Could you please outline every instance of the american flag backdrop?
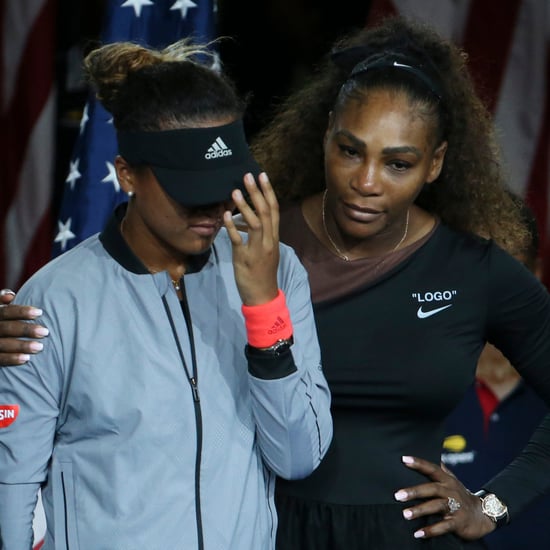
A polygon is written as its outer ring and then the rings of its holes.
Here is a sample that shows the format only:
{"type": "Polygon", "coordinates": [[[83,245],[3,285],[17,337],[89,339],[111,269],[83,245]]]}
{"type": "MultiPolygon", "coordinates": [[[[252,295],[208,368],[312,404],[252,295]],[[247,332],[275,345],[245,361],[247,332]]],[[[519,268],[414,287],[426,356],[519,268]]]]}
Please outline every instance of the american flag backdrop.
{"type": "MultiPolygon", "coordinates": [[[[73,247],[87,237],[101,230],[114,207],[126,198],[119,187],[113,164],[117,151],[116,138],[110,115],[90,93],[80,124],[80,133],[73,152],[64,189],[52,254],[56,256],[73,247]]],[[[161,48],[185,36],[191,36],[202,43],[215,37],[216,9],[215,0],[108,0],[106,10],[106,18],[101,39],[104,44],[122,40],[136,42],[161,48]]]]}
{"type": "Polygon", "coordinates": [[[541,250],[544,266],[543,282],[550,289],[550,25],[550,0],[545,0],[389,0],[372,0],[368,25],[385,15],[399,13],[425,20],[435,26],[444,35],[463,47],[468,54],[471,71],[475,81],[480,87],[480,92],[493,113],[508,174],[510,187],[524,198],[536,215],[541,239],[541,250]]]}
{"type": "Polygon", "coordinates": [[[54,63],[56,0],[0,0],[0,104],[1,108],[0,141],[0,286],[16,288],[50,257],[52,236],[49,205],[53,186],[55,109],[54,63]]]}

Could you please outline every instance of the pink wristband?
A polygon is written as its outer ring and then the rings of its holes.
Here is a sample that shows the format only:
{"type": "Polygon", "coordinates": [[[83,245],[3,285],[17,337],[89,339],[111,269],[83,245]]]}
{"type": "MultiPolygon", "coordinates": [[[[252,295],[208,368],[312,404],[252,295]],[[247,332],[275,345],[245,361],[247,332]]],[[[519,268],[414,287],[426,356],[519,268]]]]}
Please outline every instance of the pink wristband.
{"type": "Polygon", "coordinates": [[[279,289],[277,297],[268,303],[254,306],[250,306],[242,305],[242,312],[244,316],[247,333],[248,342],[251,346],[261,348],[269,347],[279,340],[292,337],[293,329],[284,293],[279,289]]]}

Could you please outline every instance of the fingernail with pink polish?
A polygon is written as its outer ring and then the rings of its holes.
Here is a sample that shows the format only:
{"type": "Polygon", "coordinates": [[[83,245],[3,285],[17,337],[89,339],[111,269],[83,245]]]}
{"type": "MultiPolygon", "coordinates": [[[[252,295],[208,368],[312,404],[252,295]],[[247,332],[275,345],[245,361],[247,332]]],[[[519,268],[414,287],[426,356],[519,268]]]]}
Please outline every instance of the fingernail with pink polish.
{"type": "Polygon", "coordinates": [[[402,462],[406,464],[413,464],[414,462],[414,458],[410,456],[402,456],[402,462]]]}
{"type": "Polygon", "coordinates": [[[425,532],[423,530],[419,530],[414,533],[414,538],[423,538],[425,536],[425,532]]]}
{"type": "Polygon", "coordinates": [[[29,347],[33,352],[37,352],[42,351],[43,347],[44,347],[42,343],[40,342],[31,342],[29,343],[29,347]]]}
{"type": "Polygon", "coordinates": [[[399,490],[394,494],[394,498],[399,501],[404,501],[406,500],[408,496],[407,492],[403,490],[399,490]]]}
{"type": "Polygon", "coordinates": [[[0,292],[0,296],[6,295],[10,295],[15,296],[15,292],[9,289],[1,289],[0,292]]]}

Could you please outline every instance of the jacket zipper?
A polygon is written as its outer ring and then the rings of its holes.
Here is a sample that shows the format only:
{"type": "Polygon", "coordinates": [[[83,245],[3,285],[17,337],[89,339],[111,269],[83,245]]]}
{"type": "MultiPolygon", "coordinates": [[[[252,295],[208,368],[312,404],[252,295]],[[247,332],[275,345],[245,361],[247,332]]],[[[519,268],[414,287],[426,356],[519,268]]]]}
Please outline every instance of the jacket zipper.
{"type": "Polygon", "coordinates": [[[65,519],[65,541],[66,549],[69,550],[70,546],[69,545],[69,528],[68,521],[69,521],[67,505],[67,498],[64,473],[65,472],[61,471],[61,482],[63,494],[64,513],[65,519]]]}
{"type": "Polygon", "coordinates": [[[204,546],[202,520],[200,490],[200,468],[202,457],[202,417],[198,384],[197,365],[190,313],[185,290],[184,280],[182,277],[180,287],[184,298],[181,302],[182,308],[186,323],[189,336],[192,359],[192,371],[190,371],[185,359],[174,321],[166,297],[162,297],[163,304],[168,317],[179,355],[188,379],[193,397],[197,439],[197,448],[195,464],[195,490],[196,512],[196,520],[198,544],[198,550],[204,550],[204,546]]]}

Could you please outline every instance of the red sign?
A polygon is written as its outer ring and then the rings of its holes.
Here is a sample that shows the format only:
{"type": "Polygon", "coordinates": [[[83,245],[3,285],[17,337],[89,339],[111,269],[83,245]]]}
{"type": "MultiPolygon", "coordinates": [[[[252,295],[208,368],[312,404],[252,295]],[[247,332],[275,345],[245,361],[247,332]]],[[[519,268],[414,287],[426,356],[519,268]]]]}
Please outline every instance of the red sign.
{"type": "Polygon", "coordinates": [[[4,405],[0,404],[0,428],[4,428],[8,426],[13,423],[16,419],[19,413],[19,405],[4,405]]]}

